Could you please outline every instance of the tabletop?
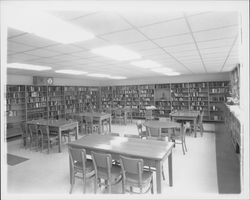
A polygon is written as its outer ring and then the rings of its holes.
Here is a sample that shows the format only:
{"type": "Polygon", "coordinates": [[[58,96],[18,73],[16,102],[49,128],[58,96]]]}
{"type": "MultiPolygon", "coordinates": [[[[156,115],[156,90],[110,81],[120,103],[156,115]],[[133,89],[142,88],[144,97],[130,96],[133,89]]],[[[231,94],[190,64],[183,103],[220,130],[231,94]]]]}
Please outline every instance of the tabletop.
{"type": "Polygon", "coordinates": [[[166,154],[167,153],[171,150],[173,146],[173,142],[162,141],[150,140],[144,140],[135,138],[131,138],[115,136],[91,134],[84,137],[76,141],[69,143],[70,146],[73,146],[82,148],[86,148],[98,151],[102,151],[124,155],[137,157],[158,160],[162,160],[166,154]],[[151,150],[154,149],[154,151],[151,150]]]}
{"type": "Polygon", "coordinates": [[[108,113],[94,112],[85,112],[81,113],[77,113],[72,115],[83,116],[98,117],[106,116],[107,115],[111,115],[108,113]]]}
{"type": "Polygon", "coordinates": [[[170,121],[164,121],[150,120],[152,121],[148,121],[144,122],[144,126],[154,128],[170,128],[181,127],[181,124],[176,122],[170,121]]]}
{"type": "Polygon", "coordinates": [[[201,113],[198,111],[190,111],[186,110],[188,111],[181,110],[179,111],[175,111],[177,112],[170,113],[170,116],[175,117],[185,116],[186,117],[196,117],[201,113]]]}
{"type": "Polygon", "coordinates": [[[35,120],[27,121],[27,124],[45,125],[52,126],[59,126],[57,127],[61,126],[74,123],[78,123],[76,121],[63,119],[57,119],[59,120],[53,119],[37,119],[39,120],[35,120]]]}

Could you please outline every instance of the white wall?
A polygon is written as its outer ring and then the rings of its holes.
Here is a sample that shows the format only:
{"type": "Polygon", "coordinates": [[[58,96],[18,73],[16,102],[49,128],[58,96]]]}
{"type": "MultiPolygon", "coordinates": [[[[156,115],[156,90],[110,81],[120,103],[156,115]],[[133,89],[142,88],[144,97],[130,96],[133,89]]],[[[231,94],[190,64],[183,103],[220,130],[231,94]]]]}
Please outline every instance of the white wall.
{"type": "Polygon", "coordinates": [[[225,72],[225,73],[203,74],[186,75],[176,76],[172,76],[156,77],[135,79],[123,80],[107,81],[103,81],[101,85],[130,85],[149,84],[169,83],[174,83],[193,82],[212,81],[229,81],[230,79],[229,72],[225,72]]]}
{"type": "MultiPolygon", "coordinates": [[[[154,78],[156,77],[144,78],[137,79],[121,80],[116,80],[98,81],[86,79],[85,80],[81,79],[56,78],[54,78],[54,85],[85,86],[99,86],[120,85],[132,85],[147,84],[168,83],[173,83],[192,82],[213,81],[225,81],[230,80],[229,72],[225,72],[227,73],[204,74],[184,75],[179,76],[161,77],[154,78]]],[[[11,84],[13,85],[17,84],[24,85],[32,85],[33,83],[33,77],[31,76],[20,75],[8,74],[7,77],[7,84],[11,84]]]]}

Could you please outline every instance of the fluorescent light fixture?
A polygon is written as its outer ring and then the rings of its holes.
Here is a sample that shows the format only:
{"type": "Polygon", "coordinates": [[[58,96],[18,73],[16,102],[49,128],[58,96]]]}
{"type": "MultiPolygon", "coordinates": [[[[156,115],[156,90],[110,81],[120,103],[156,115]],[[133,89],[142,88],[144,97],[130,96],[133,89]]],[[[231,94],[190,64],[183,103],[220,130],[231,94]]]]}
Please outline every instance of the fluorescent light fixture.
{"type": "Polygon", "coordinates": [[[106,74],[93,73],[91,74],[86,75],[92,77],[104,78],[108,78],[111,76],[106,74]]]}
{"type": "Polygon", "coordinates": [[[137,59],[139,59],[142,57],[137,53],[135,52],[118,45],[111,45],[113,46],[109,46],[92,49],[91,52],[95,54],[110,58],[116,60],[121,61],[137,59]]]}
{"type": "Polygon", "coordinates": [[[127,79],[127,77],[121,76],[110,76],[107,78],[114,79],[127,79]]]}
{"type": "Polygon", "coordinates": [[[82,41],[88,40],[94,38],[93,34],[84,30],[83,29],[68,22],[62,20],[54,16],[44,12],[33,10],[34,11],[28,10],[24,10],[20,9],[11,9],[8,11],[7,22],[8,26],[22,31],[34,34],[40,37],[44,38],[61,43],[66,44],[82,41]]]}
{"type": "Polygon", "coordinates": [[[86,74],[88,73],[84,71],[72,70],[57,70],[54,72],[59,73],[67,74],[78,75],[86,74]]]}
{"type": "Polygon", "coordinates": [[[163,67],[165,68],[161,67],[163,68],[159,68],[151,69],[151,70],[158,73],[169,73],[173,72],[172,69],[168,68],[163,67]]]}
{"type": "Polygon", "coordinates": [[[169,73],[164,73],[165,75],[170,76],[177,76],[181,74],[178,72],[167,72],[169,73]]]}
{"type": "Polygon", "coordinates": [[[7,68],[21,69],[24,70],[31,70],[40,71],[49,70],[52,68],[50,67],[44,66],[34,65],[19,63],[9,63],[8,65],[7,63],[7,68]]]}
{"type": "Polygon", "coordinates": [[[154,61],[150,60],[144,60],[140,61],[137,61],[131,62],[131,64],[141,68],[150,69],[154,68],[161,67],[161,64],[158,63],[154,61]]]}

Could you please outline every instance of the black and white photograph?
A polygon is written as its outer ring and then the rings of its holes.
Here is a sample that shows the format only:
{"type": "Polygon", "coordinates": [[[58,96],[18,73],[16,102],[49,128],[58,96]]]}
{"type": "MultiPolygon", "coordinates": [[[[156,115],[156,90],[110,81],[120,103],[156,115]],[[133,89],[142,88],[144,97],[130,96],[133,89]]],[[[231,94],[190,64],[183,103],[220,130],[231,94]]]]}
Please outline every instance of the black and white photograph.
{"type": "Polygon", "coordinates": [[[174,199],[249,199],[249,1],[92,1],[10,1],[0,1],[1,15],[1,199],[174,199]]]}

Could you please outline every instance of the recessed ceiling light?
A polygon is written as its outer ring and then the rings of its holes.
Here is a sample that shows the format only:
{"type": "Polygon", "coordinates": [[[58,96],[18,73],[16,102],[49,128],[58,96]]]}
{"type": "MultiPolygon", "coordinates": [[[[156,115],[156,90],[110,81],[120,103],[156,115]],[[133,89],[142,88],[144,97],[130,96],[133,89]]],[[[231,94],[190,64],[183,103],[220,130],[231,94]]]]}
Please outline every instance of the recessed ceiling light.
{"type": "Polygon", "coordinates": [[[7,68],[21,69],[24,70],[33,70],[38,71],[49,70],[52,68],[50,67],[44,66],[34,65],[19,63],[9,63],[8,65],[7,63],[7,68]]]}
{"type": "Polygon", "coordinates": [[[127,77],[121,76],[111,76],[107,78],[114,79],[127,79],[127,77]]]}
{"type": "Polygon", "coordinates": [[[120,61],[130,60],[139,59],[142,57],[137,53],[135,52],[118,45],[111,45],[113,46],[109,46],[97,48],[91,50],[92,53],[106,57],[120,61]]]}
{"type": "Polygon", "coordinates": [[[88,40],[94,38],[93,34],[84,30],[81,28],[47,13],[39,11],[24,10],[20,9],[12,9],[8,11],[7,22],[8,26],[22,31],[34,34],[40,37],[55,41],[60,43],[67,44],[82,41],[88,40]]]}
{"type": "Polygon", "coordinates": [[[86,75],[92,77],[104,78],[108,78],[111,76],[106,74],[93,73],[91,74],[86,75]]]}
{"type": "Polygon", "coordinates": [[[162,68],[158,68],[152,69],[151,70],[158,73],[169,73],[173,72],[172,69],[163,67],[162,68]]]}
{"type": "Polygon", "coordinates": [[[165,75],[170,76],[177,76],[181,74],[178,72],[167,72],[169,73],[164,73],[165,75]]]}
{"type": "Polygon", "coordinates": [[[137,61],[131,62],[131,64],[136,66],[139,67],[143,68],[148,69],[154,68],[161,67],[161,64],[158,63],[154,61],[150,60],[144,60],[140,61],[137,61]]]}
{"type": "Polygon", "coordinates": [[[67,74],[78,75],[86,74],[88,73],[84,71],[72,70],[57,70],[54,72],[59,73],[67,74]]]}

